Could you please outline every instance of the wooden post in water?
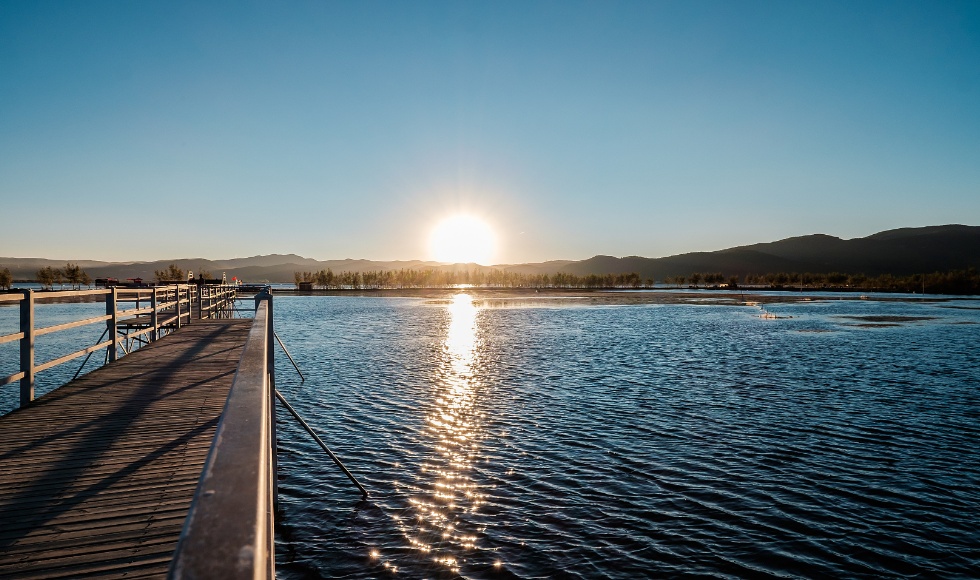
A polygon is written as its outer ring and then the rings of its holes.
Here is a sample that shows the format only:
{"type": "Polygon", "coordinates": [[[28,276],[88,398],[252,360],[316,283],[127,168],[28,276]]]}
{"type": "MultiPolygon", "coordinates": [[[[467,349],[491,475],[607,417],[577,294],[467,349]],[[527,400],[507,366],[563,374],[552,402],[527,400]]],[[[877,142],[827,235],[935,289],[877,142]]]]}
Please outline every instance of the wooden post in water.
{"type": "Polygon", "coordinates": [[[25,406],[34,399],[35,374],[34,369],[35,355],[34,310],[34,295],[33,290],[27,289],[23,291],[24,296],[20,304],[20,330],[23,334],[20,343],[20,367],[24,375],[20,382],[20,407],[25,406]]]}

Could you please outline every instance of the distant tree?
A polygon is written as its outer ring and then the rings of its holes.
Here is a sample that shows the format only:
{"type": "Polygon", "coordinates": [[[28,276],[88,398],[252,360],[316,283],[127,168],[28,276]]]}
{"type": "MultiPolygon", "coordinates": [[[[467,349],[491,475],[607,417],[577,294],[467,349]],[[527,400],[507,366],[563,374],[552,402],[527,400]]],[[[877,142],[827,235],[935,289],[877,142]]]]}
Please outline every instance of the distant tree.
{"type": "Polygon", "coordinates": [[[88,273],[83,270],[81,273],[80,280],[79,279],[80,284],[85,286],[90,287],[92,283],[92,279],[88,273]]]}
{"type": "Polygon", "coordinates": [[[297,289],[299,288],[302,281],[302,273],[298,271],[294,271],[294,284],[297,289]]]}
{"type": "Polygon", "coordinates": [[[325,288],[331,288],[334,284],[334,280],[335,276],[331,269],[327,268],[329,269],[317,271],[315,285],[325,288]]]}
{"type": "Polygon", "coordinates": [[[719,272],[709,273],[704,274],[704,281],[706,285],[718,285],[724,281],[725,279],[724,275],[719,272]]]}
{"type": "Polygon", "coordinates": [[[360,273],[356,272],[344,271],[339,276],[341,285],[346,288],[351,289],[358,289],[361,285],[362,279],[360,273]]]}
{"type": "Polygon", "coordinates": [[[198,266],[198,272],[197,277],[200,279],[209,280],[213,278],[213,273],[201,266],[198,266]]]}
{"type": "Polygon", "coordinates": [[[41,284],[42,288],[47,289],[52,289],[54,284],[56,283],[60,284],[64,279],[61,270],[46,266],[46,267],[39,269],[36,274],[36,281],[41,284]]]}
{"type": "Polygon", "coordinates": [[[53,283],[53,276],[50,267],[43,267],[36,272],[35,276],[36,282],[42,286],[42,289],[50,288],[53,283]]]}
{"type": "Polygon", "coordinates": [[[698,273],[692,273],[689,278],[691,283],[693,284],[695,288],[697,288],[702,279],[702,274],[698,273]]]}
{"type": "Polygon", "coordinates": [[[12,275],[8,267],[4,267],[0,272],[0,289],[7,290],[11,288],[13,281],[12,275]]]}
{"type": "Polygon", "coordinates": [[[80,287],[82,283],[82,278],[85,273],[77,264],[73,264],[68,262],[63,270],[64,278],[73,289],[76,289],[80,287]]]}
{"type": "Polygon", "coordinates": [[[174,263],[171,263],[166,270],[155,270],[155,276],[157,280],[161,282],[166,281],[174,281],[185,282],[185,272],[174,263]]]}
{"type": "MultiPolygon", "coordinates": [[[[388,288],[392,287],[394,279],[394,272],[387,270],[383,272],[381,283],[383,288],[388,288]]],[[[328,273],[332,278],[332,272],[328,269],[328,273]]]]}

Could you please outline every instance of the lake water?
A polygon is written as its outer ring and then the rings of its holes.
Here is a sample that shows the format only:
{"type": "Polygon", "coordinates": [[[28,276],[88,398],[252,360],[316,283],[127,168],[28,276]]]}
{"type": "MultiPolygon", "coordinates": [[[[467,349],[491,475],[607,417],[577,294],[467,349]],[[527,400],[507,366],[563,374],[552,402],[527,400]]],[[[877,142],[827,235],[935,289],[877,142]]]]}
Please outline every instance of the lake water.
{"type": "MultiPolygon", "coordinates": [[[[980,561],[980,301],[866,301],[814,296],[812,301],[767,305],[768,320],[758,307],[722,303],[608,305],[585,299],[479,299],[463,294],[451,299],[276,296],[276,329],[308,378],[303,385],[281,352],[277,359],[277,386],[372,494],[367,501],[286,413],[279,411],[280,508],[277,566],[281,578],[398,578],[877,577],[978,577],[980,561]]],[[[40,361],[97,341],[101,328],[87,327],[39,339],[40,361]]],[[[38,306],[39,326],[98,315],[104,304],[38,306]]],[[[40,375],[39,393],[71,377],[81,360],[40,375]]],[[[8,375],[16,363],[16,343],[0,345],[0,374],[8,375]]],[[[0,334],[16,330],[16,308],[0,308],[0,334]]],[[[4,411],[17,402],[15,384],[0,389],[4,411]]]]}
{"type": "Polygon", "coordinates": [[[852,577],[907,576],[976,577],[980,569],[980,301],[894,302],[831,300],[768,305],[768,312],[790,318],[762,319],[758,308],[730,305],[592,305],[587,301],[472,300],[464,295],[451,300],[314,297],[276,299],[277,330],[309,379],[302,385],[282,355],[277,364],[279,387],[372,494],[367,502],[305,434],[280,414],[281,537],[277,568],[281,577],[620,578],[694,576],[852,577]]]}

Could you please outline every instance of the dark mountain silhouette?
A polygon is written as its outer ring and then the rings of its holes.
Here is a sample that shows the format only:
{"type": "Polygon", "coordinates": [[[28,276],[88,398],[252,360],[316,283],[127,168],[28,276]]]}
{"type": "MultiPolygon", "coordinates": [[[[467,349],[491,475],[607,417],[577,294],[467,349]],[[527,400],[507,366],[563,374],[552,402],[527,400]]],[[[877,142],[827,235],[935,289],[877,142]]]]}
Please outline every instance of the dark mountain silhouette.
{"type": "MultiPolygon", "coordinates": [[[[887,274],[906,275],[980,267],[980,226],[947,225],[890,230],[862,238],[847,240],[823,234],[816,234],[710,252],[690,253],[661,258],[595,256],[586,260],[568,263],[559,270],[580,275],[607,273],[615,274],[637,272],[641,277],[662,280],[668,276],[686,275],[696,272],[718,272],[728,275],[760,274],[782,272],[840,273],[876,275],[887,274]]],[[[543,273],[551,269],[547,264],[532,265],[520,265],[520,271],[527,273],[543,273]]]]}
{"type": "MultiPolygon", "coordinates": [[[[668,276],[688,275],[695,272],[719,272],[727,276],[787,272],[906,275],[973,268],[980,269],[980,226],[945,225],[890,230],[859,238],[847,240],[823,234],[815,234],[709,252],[697,252],[659,258],[597,256],[581,261],[558,260],[539,263],[499,265],[493,268],[524,274],[549,274],[564,272],[578,275],[636,273],[644,279],[662,280],[668,276]]],[[[248,281],[291,282],[295,271],[316,271],[329,268],[335,272],[412,269],[489,270],[490,268],[473,264],[444,264],[428,261],[315,260],[293,254],[275,255],[217,260],[198,258],[129,263],[115,263],[79,260],[53,260],[30,258],[0,258],[0,268],[8,266],[15,279],[33,279],[38,269],[47,266],[61,268],[68,261],[78,264],[93,277],[140,278],[152,281],[155,270],[163,270],[171,263],[196,273],[203,268],[218,278],[222,274],[248,281]]]]}

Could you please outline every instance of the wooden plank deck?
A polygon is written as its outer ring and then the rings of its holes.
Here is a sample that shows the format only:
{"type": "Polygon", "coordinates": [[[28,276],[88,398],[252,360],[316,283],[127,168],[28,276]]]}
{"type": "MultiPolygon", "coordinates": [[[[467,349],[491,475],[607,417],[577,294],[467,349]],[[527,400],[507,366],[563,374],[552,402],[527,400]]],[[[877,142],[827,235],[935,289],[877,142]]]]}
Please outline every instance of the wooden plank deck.
{"type": "Polygon", "coordinates": [[[165,577],[251,325],[251,319],[228,320],[195,320],[192,324],[52,392],[27,407],[0,418],[0,578],[165,577]]]}

